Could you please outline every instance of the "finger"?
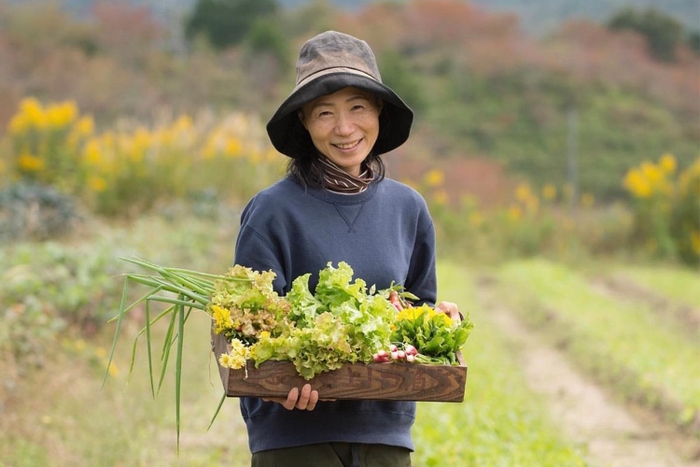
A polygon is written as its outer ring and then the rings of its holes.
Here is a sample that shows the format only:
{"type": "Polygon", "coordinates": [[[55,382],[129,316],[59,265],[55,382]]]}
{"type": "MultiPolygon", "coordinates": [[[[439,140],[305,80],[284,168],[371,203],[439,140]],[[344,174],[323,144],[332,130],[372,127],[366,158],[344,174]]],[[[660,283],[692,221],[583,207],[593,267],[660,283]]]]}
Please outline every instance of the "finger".
{"type": "Polygon", "coordinates": [[[283,404],[282,405],[288,410],[293,410],[297,404],[297,403],[299,396],[299,389],[295,387],[293,388],[292,388],[288,394],[287,398],[283,404]]]}
{"type": "Polygon", "coordinates": [[[458,322],[462,320],[461,312],[460,314],[457,304],[451,302],[443,301],[437,304],[437,308],[438,308],[450,316],[451,319],[458,322]]]}
{"type": "Polygon", "coordinates": [[[296,407],[301,410],[307,410],[310,400],[312,391],[310,384],[305,384],[302,388],[301,393],[296,403],[296,407]]]}
{"type": "Polygon", "coordinates": [[[318,391],[317,390],[313,390],[310,395],[309,402],[306,409],[310,411],[314,409],[319,399],[318,391]]]}

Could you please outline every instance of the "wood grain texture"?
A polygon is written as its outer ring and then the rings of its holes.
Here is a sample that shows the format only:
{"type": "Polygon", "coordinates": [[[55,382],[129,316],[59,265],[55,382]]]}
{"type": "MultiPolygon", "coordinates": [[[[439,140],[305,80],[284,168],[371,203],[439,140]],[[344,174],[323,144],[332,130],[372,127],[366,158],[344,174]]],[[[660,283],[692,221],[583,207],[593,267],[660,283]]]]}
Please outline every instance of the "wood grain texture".
{"type": "MultiPolygon", "coordinates": [[[[396,400],[419,401],[462,402],[466,385],[467,367],[460,352],[457,354],[460,366],[437,365],[408,363],[365,363],[346,364],[337,370],[322,373],[307,381],[299,375],[291,362],[279,361],[268,361],[255,368],[254,363],[248,362],[246,369],[233,370],[218,366],[223,385],[229,397],[286,397],[290,389],[310,383],[313,389],[318,390],[321,398],[344,400],[396,400]]],[[[219,355],[228,351],[228,343],[221,335],[212,335],[212,341],[217,363],[219,355]]]]}

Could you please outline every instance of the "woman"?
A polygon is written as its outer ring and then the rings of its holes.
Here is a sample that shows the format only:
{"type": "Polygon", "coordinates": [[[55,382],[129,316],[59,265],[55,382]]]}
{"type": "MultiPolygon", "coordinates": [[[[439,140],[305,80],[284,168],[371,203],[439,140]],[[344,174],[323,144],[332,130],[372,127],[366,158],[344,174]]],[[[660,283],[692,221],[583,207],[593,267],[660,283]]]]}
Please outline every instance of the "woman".
{"type": "MultiPolygon", "coordinates": [[[[397,282],[429,304],[436,303],[435,236],[434,227],[425,202],[415,190],[387,178],[380,155],[398,147],[408,138],[413,118],[412,110],[388,87],[382,83],[373,52],[365,42],[345,34],[329,30],[304,43],[297,64],[297,80],[295,88],[266,125],[273,146],[290,158],[287,177],[257,194],[244,209],[236,248],[235,263],[259,270],[273,270],[276,274],[274,287],[281,296],[288,292],[295,277],[311,272],[310,287],[315,288],[318,272],[329,263],[348,262],[357,277],[382,290],[397,282]]],[[[326,401],[308,385],[292,389],[286,399],[268,400],[241,398],[241,411],[247,425],[253,466],[315,467],[410,466],[410,453],[414,448],[410,433],[416,410],[415,402],[373,401],[326,401]]],[[[455,318],[458,314],[456,304],[445,302],[437,305],[455,318]]]]}

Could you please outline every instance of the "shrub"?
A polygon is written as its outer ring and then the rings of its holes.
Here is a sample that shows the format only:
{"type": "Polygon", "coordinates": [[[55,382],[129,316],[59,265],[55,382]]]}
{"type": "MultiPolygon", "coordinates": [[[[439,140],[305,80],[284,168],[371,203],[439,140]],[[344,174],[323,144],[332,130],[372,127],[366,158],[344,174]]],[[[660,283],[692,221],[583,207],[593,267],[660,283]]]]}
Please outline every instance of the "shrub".
{"type": "Polygon", "coordinates": [[[642,245],[657,256],[665,258],[676,256],[685,263],[691,265],[700,263],[700,158],[683,172],[678,173],[674,156],[666,153],[656,163],[647,161],[635,168],[629,169],[622,183],[632,196],[635,215],[635,227],[632,241],[642,245]]]}
{"type": "Polygon", "coordinates": [[[44,240],[54,238],[70,232],[80,218],[74,198],[59,192],[53,187],[32,183],[21,182],[11,185],[0,192],[0,240],[27,239],[44,240]]]}

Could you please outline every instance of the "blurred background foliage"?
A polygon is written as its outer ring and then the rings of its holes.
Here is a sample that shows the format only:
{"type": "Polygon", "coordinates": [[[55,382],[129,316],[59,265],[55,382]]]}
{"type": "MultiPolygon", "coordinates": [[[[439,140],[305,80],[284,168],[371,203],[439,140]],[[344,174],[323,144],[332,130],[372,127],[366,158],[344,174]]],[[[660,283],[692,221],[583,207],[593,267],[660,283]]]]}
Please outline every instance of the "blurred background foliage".
{"type": "MultiPolygon", "coordinates": [[[[283,176],[286,160],[269,145],[264,125],[294,85],[296,52],[306,39],[328,28],[365,38],[376,53],[383,79],[417,111],[410,142],[385,157],[389,175],[418,189],[428,201],[436,224],[440,257],[487,269],[516,261],[530,278],[545,262],[598,271],[607,263],[647,265],[656,285],[662,267],[676,268],[669,282],[689,295],[700,265],[700,41],[697,22],[700,6],[695,0],[637,0],[631,8],[613,0],[416,0],[394,1],[266,0],[0,1],[0,336],[0,411],[8,428],[21,418],[10,418],[21,378],[63,353],[48,354],[47,347],[72,349],[68,355],[88,355],[92,366],[103,370],[105,349],[89,338],[103,332],[122,292],[115,257],[148,254],[148,260],[215,272],[230,265],[240,210],[252,194],[283,176]]],[[[28,465],[43,465],[32,455],[47,446],[42,433],[18,451],[28,465]]],[[[26,427],[0,447],[0,454],[21,447],[26,427]]],[[[696,403],[680,419],[700,422],[696,403]]],[[[560,272],[545,268],[542,284],[549,285],[560,272]]],[[[576,284],[567,293],[584,289],[576,284]]]]}
{"type": "Polygon", "coordinates": [[[80,208],[101,215],[128,219],[175,199],[209,198],[238,205],[282,173],[284,161],[267,143],[263,124],[292,87],[294,56],[303,40],[330,27],[365,38],[376,52],[384,79],[418,112],[412,142],[386,156],[391,175],[423,190],[435,208],[445,251],[469,254],[485,232],[495,256],[516,254],[626,251],[639,245],[654,257],[679,258],[690,265],[698,262],[695,182],[669,182],[659,203],[660,192],[646,197],[627,173],[635,167],[649,168],[659,157],[673,161],[673,172],[663,176],[694,180],[700,147],[700,99],[698,31],[682,21],[693,12],[693,2],[665,2],[613,10],[612,1],[597,10],[610,12],[602,21],[581,16],[557,22],[556,27],[528,32],[514,13],[489,9],[487,3],[450,0],[354,3],[354,7],[326,1],[296,2],[237,0],[180,3],[1,1],[0,40],[0,168],[3,188],[0,222],[6,235],[21,225],[30,227],[41,200],[18,208],[16,183],[40,191],[49,188],[76,199],[80,208]],[[601,219],[618,218],[620,222],[582,222],[582,217],[596,212],[601,219]],[[444,173],[441,183],[425,181],[430,169],[444,173]]]}

